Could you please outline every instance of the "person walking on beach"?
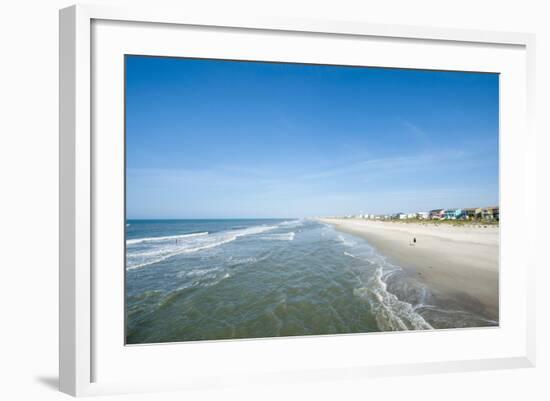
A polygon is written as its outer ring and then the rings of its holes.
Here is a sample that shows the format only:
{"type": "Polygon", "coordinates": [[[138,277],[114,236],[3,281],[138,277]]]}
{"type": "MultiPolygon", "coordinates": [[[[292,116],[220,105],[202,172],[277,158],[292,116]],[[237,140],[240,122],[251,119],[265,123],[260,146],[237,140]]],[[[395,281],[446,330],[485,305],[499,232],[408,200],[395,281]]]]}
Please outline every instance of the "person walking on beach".
{"type": "Polygon", "coordinates": [[[416,237],[413,238],[413,243],[416,244],[416,237]]]}

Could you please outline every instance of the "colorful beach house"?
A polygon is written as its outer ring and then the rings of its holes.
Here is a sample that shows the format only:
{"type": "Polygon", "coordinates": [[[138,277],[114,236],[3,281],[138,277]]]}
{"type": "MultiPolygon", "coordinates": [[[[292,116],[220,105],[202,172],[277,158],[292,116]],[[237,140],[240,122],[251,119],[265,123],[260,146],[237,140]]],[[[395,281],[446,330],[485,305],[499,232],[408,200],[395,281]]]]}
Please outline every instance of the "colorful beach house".
{"type": "Polygon", "coordinates": [[[464,219],[466,216],[465,212],[461,209],[446,209],[444,212],[444,219],[449,220],[453,220],[464,219]]]}
{"type": "Polygon", "coordinates": [[[484,208],[476,208],[475,211],[475,217],[477,220],[481,220],[482,219],[483,209],[484,208]]]}
{"type": "Polygon", "coordinates": [[[443,219],[448,220],[455,219],[455,209],[445,209],[443,212],[443,219]]]}
{"type": "Polygon", "coordinates": [[[429,211],[429,218],[432,219],[438,220],[442,218],[442,213],[445,211],[442,209],[435,209],[429,211]]]}
{"type": "Polygon", "coordinates": [[[494,220],[498,221],[499,219],[499,208],[498,206],[495,206],[491,207],[481,208],[481,217],[483,220],[492,221],[494,220]]]}
{"type": "Polygon", "coordinates": [[[464,208],[466,209],[462,209],[464,213],[466,219],[471,220],[476,218],[478,209],[474,208],[464,208]]]}

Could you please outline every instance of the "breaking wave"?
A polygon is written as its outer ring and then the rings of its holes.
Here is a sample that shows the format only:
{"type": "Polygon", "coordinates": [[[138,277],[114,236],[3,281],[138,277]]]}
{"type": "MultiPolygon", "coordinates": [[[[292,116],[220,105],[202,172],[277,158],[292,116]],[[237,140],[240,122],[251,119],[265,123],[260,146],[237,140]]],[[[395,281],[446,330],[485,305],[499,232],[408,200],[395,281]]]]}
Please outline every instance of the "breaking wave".
{"type": "Polygon", "coordinates": [[[272,230],[277,226],[257,226],[247,228],[210,234],[206,232],[162,237],[152,237],[128,240],[127,243],[127,252],[126,269],[130,270],[144,267],[158,263],[177,255],[196,252],[214,248],[233,241],[241,237],[263,233],[272,230]]]}
{"type": "Polygon", "coordinates": [[[265,235],[259,238],[266,240],[270,240],[289,241],[293,241],[295,237],[295,232],[290,232],[286,233],[276,234],[265,235]]]}
{"type": "Polygon", "coordinates": [[[198,233],[193,233],[189,234],[177,235],[157,237],[150,237],[134,239],[127,240],[125,244],[130,245],[137,244],[147,242],[159,242],[173,240],[207,235],[210,233],[206,232],[200,232],[198,233]]]}
{"type": "MultiPolygon", "coordinates": [[[[388,262],[386,258],[378,253],[370,246],[361,247],[361,251],[355,254],[345,251],[344,255],[361,260],[365,262],[365,268],[369,272],[361,277],[361,285],[353,290],[354,295],[359,297],[367,301],[373,314],[378,326],[381,331],[410,330],[434,329],[416,310],[414,305],[401,299],[395,294],[388,289],[388,280],[395,275],[400,275],[398,281],[407,280],[402,274],[402,269],[388,262]]],[[[339,240],[348,247],[349,240],[340,235],[339,240]]]]}

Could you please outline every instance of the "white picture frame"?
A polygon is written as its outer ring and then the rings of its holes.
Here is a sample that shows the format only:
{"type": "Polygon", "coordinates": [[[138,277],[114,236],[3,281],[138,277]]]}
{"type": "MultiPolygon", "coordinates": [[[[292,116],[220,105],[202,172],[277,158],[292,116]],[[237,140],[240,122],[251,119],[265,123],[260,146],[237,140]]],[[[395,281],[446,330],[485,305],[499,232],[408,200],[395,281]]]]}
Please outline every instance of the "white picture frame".
{"type": "MultiPolygon", "coordinates": [[[[360,379],[366,377],[535,366],[534,314],[534,258],[534,222],[520,219],[523,208],[535,212],[535,134],[532,127],[535,37],[530,34],[367,24],[363,22],[300,20],[285,18],[234,19],[218,15],[187,15],[184,11],[149,8],[113,8],[106,6],[79,5],[60,10],[60,345],[60,391],[76,396],[141,391],[154,391],[238,385],[253,382],[287,383],[297,381],[343,378],[360,379]],[[383,39],[388,43],[402,41],[439,46],[455,46],[458,52],[472,48],[484,53],[486,48],[507,49],[519,66],[515,73],[511,68],[509,84],[520,90],[515,106],[502,109],[518,116],[502,124],[508,133],[502,147],[501,174],[506,175],[507,184],[501,191],[502,203],[509,205],[508,211],[518,211],[518,217],[503,229],[510,237],[502,237],[505,242],[513,241],[512,234],[521,230],[522,240],[513,254],[501,254],[505,261],[523,251],[521,275],[505,282],[517,286],[518,306],[515,316],[517,321],[502,319],[501,327],[487,331],[462,330],[454,340],[467,344],[479,338],[496,344],[494,350],[473,352],[464,358],[445,357],[420,360],[411,354],[405,363],[381,357],[371,364],[351,357],[337,360],[336,351],[347,344],[362,347],[379,336],[355,335],[276,340],[253,340],[226,342],[209,342],[182,348],[191,361],[199,355],[216,358],[240,355],[245,363],[254,363],[253,354],[273,357],[275,369],[256,367],[257,374],[243,366],[231,374],[221,366],[210,375],[199,368],[190,370],[184,379],[174,376],[143,378],[137,380],[111,372],[102,379],[101,367],[107,362],[120,370],[121,359],[111,358],[106,335],[98,335],[96,324],[109,325],[121,316],[104,317],[94,295],[105,278],[93,273],[97,258],[94,241],[101,238],[100,212],[96,213],[98,187],[95,178],[100,161],[108,171],[110,155],[97,158],[103,145],[96,143],[93,136],[95,97],[92,81],[96,69],[103,68],[101,62],[94,59],[105,43],[101,32],[119,32],[108,51],[125,52],[119,45],[141,29],[157,26],[147,36],[150,42],[141,46],[155,46],[155,41],[185,27],[211,29],[218,38],[229,37],[230,33],[263,34],[266,40],[280,41],[279,34],[290,36],[346,40],[383,39]],[[296,364],[296,369],[286,369],[283,362],[276,362],[276,355],[286,348],[292,353],[306,352],[311,356],[323,348],[328,350],[325,362],[321,363],[312,357],[311,363],[296,364]],[[104,27],[94,43],[94,23],[104,27]],[[521,194],[513,195],[517,185],[521,185],[521,194]],[[496,348],[500,341],[511,349],[496,348]]],[[[141,358],[149,364],[162,358],[181,358],[171,352],[172,344],[132,348],[132,355],[122,352],[124,344],[120,341],[121,352],[119,356],[135,362],[141,358]]],[[[385,342],[410,341],[413,345],[436,343],[454,334],[436,333],[400,333],[399,337],[385,334],[385,342]]],[[[100,291],[109,301],[118,302],[123,289],[116,295],[111,288],[100,291]]],[[[488,71],[501,72],[498,67],[509,56],[503,55],[488,71]]],[[[401,67],[431,66],[421,60],[401,67]]],[[[172,49],[158,49],[159,54],[172,55],[172,49]]],[[[505,277],[512,277],[515,271],[504,270],[505,277]]],[[[440,66],[454,67],[450,59],[440,66]]],[[[111,109],[118,112],[122,106],[118,103],[111,109]]],[[[381,60],[379,66],[388,66],[389,61],[381,60]]],[[[455,69],[466,69],[466,65],[455,65],[455,69]]],[[[500,96],[510,97],[510,90],[500,96]]]]}

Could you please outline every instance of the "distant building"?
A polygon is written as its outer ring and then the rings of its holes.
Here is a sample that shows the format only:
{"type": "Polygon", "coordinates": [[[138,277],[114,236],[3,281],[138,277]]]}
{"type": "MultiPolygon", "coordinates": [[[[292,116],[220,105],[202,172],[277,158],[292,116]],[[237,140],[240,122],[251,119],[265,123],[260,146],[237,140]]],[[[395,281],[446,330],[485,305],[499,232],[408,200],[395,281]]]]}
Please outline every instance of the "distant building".
{"type": "Polygon", "coordinates": [[[422,219],[429,219],[430,215],[430,213],[428,212],[420,212],[416,213],[417,218],[422,219]]]}
{"type": "Polygon", "coordinates": [[[443,218],[447,220],[456,220],[465,219],[466,215],[463,209],[446,209],[444,212],[444,216],[443,218]]]}
{"type": "Polygon", "coordinates": [[[464,208],[466,209],[462,209],[465,218],[469,220],[472,220],[476,218],[476,208],[464,208]]]}
{"type": "Polygon", "coordinates": [[[465,220],[469,217],[468,216],[467,212],[463,209],[447,209],[445,212],[445,219],[456,220],[465,220]]]}
{"type": "Polygon", "coordinates": [[[429,211],[429,218],[432,219],[438,220],[442,218],[442,214],[444,213],[444,209],[435,209],[429,211]]]}
{"type": "Polygon", "coordinates": [[[477,220],[481,220],[482,219],[483,209],[484,208],[476,208],[475,211],[475,217],[477,220]]]}
{"type": "Polygon", "coordinates": [[[466,219],[466,215],[467,216],[464,210],[465,209],[456,209],[455,212],[455,219],[462,220],[466,219]]]}
{"type": "Polygon", "coordinates": [[[483,220],[492,221],[498,221],[499,219],[499,208],[498,206],[495,206],[491,207],[481,208],[481,217],[483,220]]]}
{"type": "Polygon", "coordinates": [[[448,220],[452,220],[456,219],[455,212],[456,214],[456,209],[445,209],[443,215],[443,219],[448,220]]]}

